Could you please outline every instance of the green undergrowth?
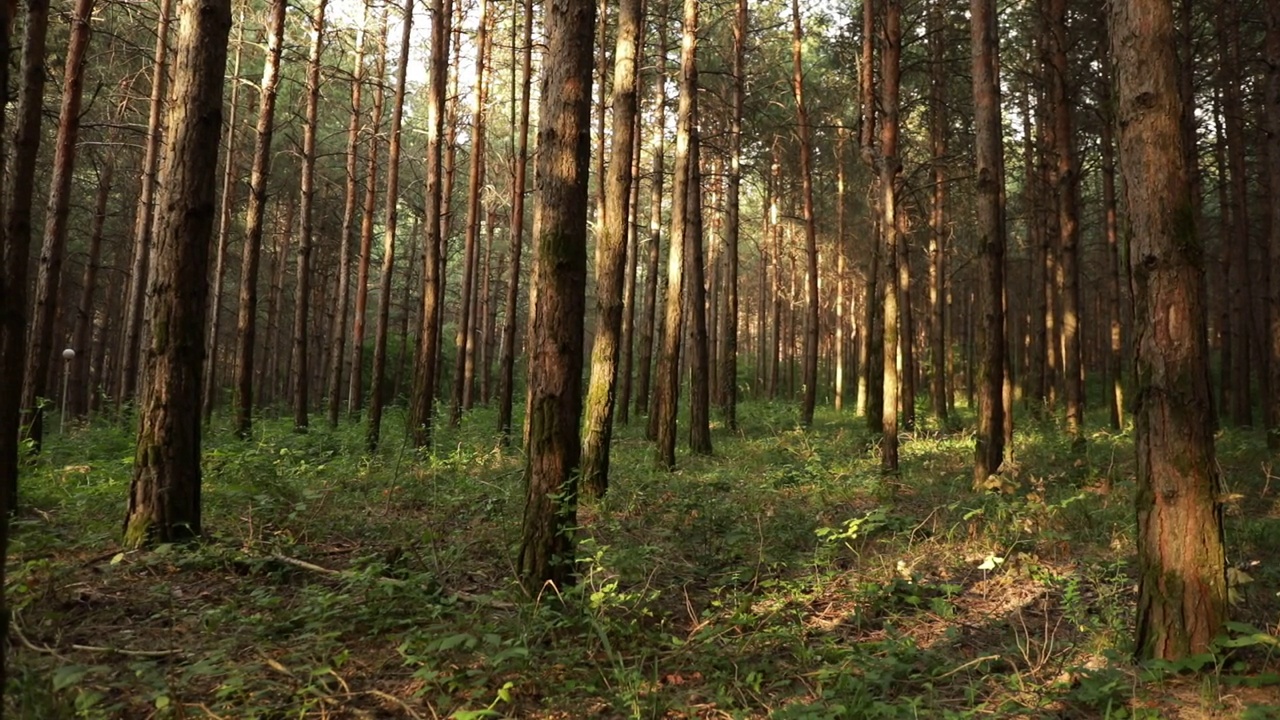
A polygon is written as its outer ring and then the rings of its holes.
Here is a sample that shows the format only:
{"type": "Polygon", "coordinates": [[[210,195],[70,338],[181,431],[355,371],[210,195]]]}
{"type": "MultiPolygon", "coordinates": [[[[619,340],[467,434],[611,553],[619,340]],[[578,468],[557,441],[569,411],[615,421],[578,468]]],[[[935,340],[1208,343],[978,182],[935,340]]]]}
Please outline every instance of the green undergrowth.
{"type": "Polygon", "coordinates": [[[523,495],[521,454],[498,444],[495,413],[484,408],[466,415],[460,428],[441,428],[430,455],[408,447],[399,414],[389,415],[380,452],[364,454],[364,427],[345,422],[295,434],[284,420],[262,419],[250,441],[236,441],[218,418],[206,441],[203,542],[123,553],[118,544],[132,462],[132,435],[104,421],[49,439],[45,453],[26,467],[11,553],[9,595],[14,614],[9,711],[20,718],[745,717],[818,718],[1104,717],[1280,717],[1275,639],[1280,583],[1280,485],[1259,432],[1227,432],[1218,443],[1229,495],[1227,528],[1236,620],[1214,653],[1174,666],[1134,666],[1129,660],[1134,591],[1132,438],[1092,424],[1083,444],[1073,444],[1052,421],[1020,419],[1013,460],[985,493],[972,490],[970,417],[940,426],[925,415],[903,443],[900,475],[879,473],[876,441],[859,418],[825,409],[806,431],[789,403],[745,403],[737,433],[716,426],[712,457],[681,455],[676,473],[658,472],[639,423],[618,430],[607,497],[583,500],[579,515],[580,583],[527,597],[513,579],[523,495]]]}

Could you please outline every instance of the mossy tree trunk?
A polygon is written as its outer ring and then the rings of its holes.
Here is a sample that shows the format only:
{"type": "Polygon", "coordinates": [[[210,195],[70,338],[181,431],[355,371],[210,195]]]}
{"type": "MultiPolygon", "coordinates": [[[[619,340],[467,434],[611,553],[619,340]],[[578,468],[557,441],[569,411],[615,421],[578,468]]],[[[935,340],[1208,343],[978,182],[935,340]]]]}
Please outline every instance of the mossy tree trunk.
{"type": "Polygon", "coordinates": [[[1137,392],[1136,422],[1139,589],[1136,647],[1141,657],[1174,660],[1207,650],[1224,626],[1227,599],[1220,490],[1211,425],[1204,297],[1204,247],[1196,234],[1182,128],[1172,10],[1167,0],[1118,0],[1110,5],[1111,39],[1117,77],[1120,156],[1132,233],[1129,259],[1135,293],[1137,392]]]}
{"type": "Polygon", "coordinates": [[[134,548],[155,542],[169,542],[199,535],[201,526],[200,401],[207,303],[209,246],[216,210],[213,184],[222,122],[222,100],[231,17],[230,0],[183,0],[180,10],[179,44],[175,51],[173,102],[166,128],[167,150],[161,171],[165,180],[157,195],[159,209],[155,231],[155,270],[149,283],[150,317],[134,471],[124,526],[124,546],[134,548]]]}
{"type": "Polygon", "coordinates": [[[540,96],[534,227],[535,250],[530,335],[530,358],[525,471],[526,498],[519,563],[520,580],[531,594],[538,594],[547,583],[562,587],[573,582],[578,467],[580,456],[580,427],[587,262],[590,96],[596,4],[591,0],[566,0],[545,7],[545,57],[540,96]]]}
{"type": "Polygon", "coordinates": [[[899,344],[911,341],[900,337],[900,257],[897,244],[906,240],[900,237],[897,213],[897,193],[901,164],[898,154],[900,61],[901,53],[901,0],[882,0],[884,29],[881,39],[881,80],[879,99],[883,114],[879,130],[879,218],[885,267],[883,309],[883,360],[882,373],[884,393],[882,412],[881,468],[884,472],[897,473],[899,468],[899,344]]]}

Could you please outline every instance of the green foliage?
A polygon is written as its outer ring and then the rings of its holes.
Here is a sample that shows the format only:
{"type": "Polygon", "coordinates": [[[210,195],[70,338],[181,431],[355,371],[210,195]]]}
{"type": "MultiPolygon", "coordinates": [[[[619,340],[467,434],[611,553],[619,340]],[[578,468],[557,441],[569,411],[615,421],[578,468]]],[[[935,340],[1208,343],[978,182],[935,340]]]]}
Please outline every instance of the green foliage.
{"type": "MultiPolygon", "coordinates": [[[[217,417],[205,443],[205,541],[125,553],[117,544],[132,464],[131,429],[100,422],[48,440],[45,451],[25,469],[22,513],[16,518],[9,588],[18,633],[9,703],[30,718],[192,717],[208,711],[236,718],[359,716],[519,717],[600,715],[646,718],[718,712],[734,717],[885,718],[1006,716],[1161,717],[1164,698],[1184,693],[1209,709],[1230,693],[1274,691],[1274,614],[1280,577],[1264,560],[1280,550],[1267,503],[1228,505],[1230,550],[1252,582],[1240,585],[1239,624],[1207,655],[1179,665],[1134,667],[1127,659],[1132,611],[1131,446],[1126,435],[1095,434],[1083,450],[1060,439],[1051,423],[1028,424],[997,492],[975,494],[970,486],[971,436],[926,426],[904,445],[902,476],[888,480],[878,472],[874,441],[857,418],[820,412],[811,431],[799,430],[793,405],[749,402],[740,409],[740,432],[718,436],[716,457],[682,456],[678,473],[658,472],[638,426],[619,428],[609,496],[583,500],[578,520],[577,583],[527,598],[512,577],[523,498],[521,453],[497,446],[494,411],[478,408],[455,428],[439,427],[433,453],[407,448],[395,408],[380,453],[365,455],[363,427],[349,422],[295,434],[288,419],[261,418],[250,442],[235,440],[217,417]]],[[[1268,475],[1242,472],[1267,460],[1258,440],[1227,435],[1221,456],[1235,493],[1256,493],[1268,475]]],[[[1270,717],[1266,702],[1246,703],[1246,717],[1270,717]]]]}

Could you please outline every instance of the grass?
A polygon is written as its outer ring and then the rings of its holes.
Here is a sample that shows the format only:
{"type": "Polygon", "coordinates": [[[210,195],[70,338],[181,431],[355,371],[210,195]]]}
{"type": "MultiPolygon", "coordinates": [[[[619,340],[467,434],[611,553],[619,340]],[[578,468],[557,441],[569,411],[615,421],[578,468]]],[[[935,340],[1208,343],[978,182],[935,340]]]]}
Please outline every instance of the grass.
{"type": "Polygon", "coordinates": [[[8,711],[19,718],[337,718],[622,717],[645,718],[1280,717],[1280,662],[1273,655],[1280,608],[1280,494],[1260,432],[1230,431],[1219,437],[1219,454],[1231,495],[1226,528],[1237,596],[1232,633],[1213,654],[1178,666],[1135,666],[1129,661],[1133,603],[1132,437],[1095,428],[1084,448],[1074,448],[1050,421],[1020,425],[1012,467],[997,492],[977,494],[970,489],[971,434],[923,422],[902,446],[902,475],[888,479],[877,472],[876,443],[859,418],[821,410],[811,430],[800,430],[793,405],[748,402],[740,409],[740,433],[716,429],[714,457],[681,456],[677,473],[658,472],[638,424],[619,430],[609,496],[580,507],[580,584],[526,597],[512,578],[523,496],[521,455],[496,445],[495,414],[481,408],[438,435],[436,453],[424,456],[405,445],[400,416],[388,417],[382,451],[365,456],[363,427],[347,424],[294,435],[285,421],[264,419],[250,442],[235,441],[219,420],[206,441],[204,542],[122,553],[118,544],[132,462],[132,432],[100,423],[48,439],[46,451],[26,469],[10,560],[15,632],[8,711]]]}

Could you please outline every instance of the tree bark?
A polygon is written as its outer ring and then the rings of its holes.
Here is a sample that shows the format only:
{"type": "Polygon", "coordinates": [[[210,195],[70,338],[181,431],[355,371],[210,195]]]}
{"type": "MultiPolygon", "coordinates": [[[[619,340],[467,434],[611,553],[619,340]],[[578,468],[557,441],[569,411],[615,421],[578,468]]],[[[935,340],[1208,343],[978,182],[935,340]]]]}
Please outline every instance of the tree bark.
{"type": "Polygon", "coordinates": [[[1202,244],[1195,232],[1191,190],[1184,151],[1171,5],[1164,0],[1119,0],[1110,4],[1111,42],[1117,77],[1121,165],[1126,187],[1127,215],[1131,222],[1130,265],[1135,293],[1137,390],[1136,426],[1139,592],[1136,646],[1140,657],[1174,660],[1209,650],[1225,622],[1227,597],[1221,502],[1210,419],[1202,244]]]}
{"type": "Polygon", "coordinates": [[[94,299],[97,290],[98,276],[102,268],[102,245],[107,214],[107,207],[113,185],[115,163],[113,157],[107,157],[98,168],[99,179],[86,263],[82,277],[80,299],[77,307],[71,345],[76,351],[76,357],[71,361],[70,396],[70,412],[77,417],[86,417],[89,411],[94,390],[90,382],[90,368],[93,355],[91,344],[92,340],[94,299]]]}
{"type": "Polygon", "coordinates": [[[946,213],[947,179],[945,160],[948,151],[947,136],[949,121],[945,50],[947,25],[942,1],[935,0],[930,10],[930,38],[929,45],[931,56],[930,91],[930,129],[932,152],[933,190],[931,194],[930,229],[930,270],[929,275],[931,382],[930,387],[931,405],[934,418],[944,422],[948,417],[946,398],[946,356],[948,349],[945,332],[947,269],[947,217],[946,213]]]}
{"type": "Polygon", "coordinates": [[[1123,272],[1119,256],[1119,229],[1115,183],[1114,130],[1115,114],[1112,93],[1112,76],[1111,57],[1106,41],[1100,44],[1102,74],[1100,103],[1101,109],[1101,161],[1104,225],[1108,262],[1106,285],[1107,318],[1109,326],[1106,364],[1111,381],[1108,401],[1111,426],[1118,431],[1124,424],[1123,342],[1121,316],[1121,276],[1123,272]]]}
{"type": "Polygon", "coordinates": [[[124,322],[124,339],[120,379],[118,384],[117,407],[134,397],[137,386],[139,346],[142,338],[149,263],[153,252],[151,246],[158,168],[160,164],[162,116],[164,112],[168,74],[168,40],[173,0],[160,0],[156,42],[152,71],[152,81],[145,149],[140,178],[140,191],[133,233],[133,253],[124,322]]]}
{"type": "Polygon", "coordinates": [[[902,165],[898,153],[900,60],[901,48],[901,0],[883,0],[884,16],[884,29],[882,37],[880,103],[884,116],[880,125],[879,165],[880,221],[886,270],[883,309],[883,325],[884,329],[882,374],[884,389],[882,420],[881,465],[884,472],[897,473],[899,468],[899,378],[898,362],[902,344],[911,340],[900,338],[900,283],[899,228],[897,214],[897,185],[902,165]]]}
{"type": "MultiPolygon", "coordinates": [[[[725,326],[721,339],[721,360],[720,381],[721,409],[726,429],[732,432],[737,431],[739,320],[740,299],[739,291],[740,191],[742,176],[742,129],[745,110],[746,84],[745,46],[749,23],[747,0],[737,0],[735,4],[731,72],[731,111],[729,133],[729,164],[725,202],[724,243],[726,270],[725,286],[726,292],[725,326]]],[[[841,256],[843,261],[843,234],[841,234],[842,251],[841,256]]]]}
{"type": "Polygon", "coordinates": [[[604,227],[596,242],[596,320],[582,449],[582,481],[589,494],[602,497],[608,489],[609,458],[616,402],[626,260],[626,241],[630,215],[633,146],[635,142],[635,117],[637,113],[637,54],[643,17],[641,0],[619,0],[612,96],[612,136],[611,153],[605,183],[604,227]]]}
{"type": "Polygon", "coordinates": [[[666,72],[668,44],[667,15],[669,5],[667,0],[658,0],[660,4],[655,16],[662,19],[658,22],[658,45],[656,50],[653,91],[654,113],[651,156],[653,162],[650,183],[650,206],[645,279],[644,303],[641,319],[635,399],[635,414],[646,415],[651,401],[651,381],[654,372],[653,357],[657,336],[656,329],[659,288],[662,197],[665,172],[666,72]]]}
{"type": "MultiPolygon", "coordinates": [[[[431,0],[432,30],[427,93],[427,138],[423,254],[423,299],[410,419],[414,444],[418,447],[430,447],[432,438],[441,329],[438,319],[443,291],[442,278],[442,157],[446,102],[445,94],[447,81],[450,13],[444,0],[431,0]]],[[[527,110],[528,84],[528,62],[531,43],[526,41],[525,99],[522,104],[527,110]]],[[[531,19],[531,0],[526,0],[526,39],[529,35],[531,19]]],[[[527,111],[521,126],[527,131],[527,111]]],[[[513,232],[513,242],[519,243],[519,235],[513,232]]],[[[513,275],[513,283],[519,274],[517,268],[513,275]]]]}
{"type": "Polygon", "coordinates": [[[816,403],[819,323],[818,274],[818,255],[813,201],[812,132],[804,99],[804,73],[802,59],[803,34],[798,0],[792,0],[792,14],[793,26],[792,49],[793,71],[792,86],[796,107],[800,162],[799,172],[802,185],[802,208],[805,232],[806,282],[806,305],[803,368],[803,393],[800,420],[806,428],[812,424],[816,403]]]}
{"type": "Polygon", "coordinates": [[[260,90],[254,157],[251,172],[244,247],[242,258],[237,329],[238,342],[235,367],[237,400],[234,427],[236,435],[242,439],[248,439],[252,431],[254,376],[257,369],[254,364],[257,319],[258,279],[267,202],[267,184],[270,172],[274,119],[279,80],[279,68],[284,32],[286,0],[272,0],[267,33],[267,50],[260,90]]]}
{"type": "Polygon", "coordinates": [[[313,207],[315,194],[316,137],[320,88],[320,71],[324,42],[323,38],[327,0],[316,0],[311,20],[311,41],[306,84],[306,114],[304,127],[299,207],[300,231],[296,262],[297,284],[296,288],[292,351],[293,361],[293,401],[295,430],[304,432],[309,423],[309,386],[308,319],[310,306],[311,256],[314,239],[313,207]]]}
{"type": "Polygon", "coordinates": [[[680,379],[680,357],[684,310],[685,254],[687,245],[685,235],[688,230],[690,166],[696,109],[698,0],[684,0],[682,40],[680,58],[680,92],[676,125],[677,135],[672,204],[670,245],[668,255],[664,324],[656,381],[655,403],[657,458],[660,467],[670,470],[675,468],[675,450],[680,379]]]}
{"type": "Polygon", "coordinates": [[[499,391],[499,431],[504,444],[510,441],[513,420],[515,352],[522,249],[524,234],[524,200],[526,195],[532,66],[533,0],[525,0],[522,36],[520,110],[516,120],[517,132],[512,189],[510,248],[508,264],[509,279],[504,305],[504,322],[501,341],[499,391]]]}
{"type": "Polygon", "coordinates": [[[366,438],[368,451],[373,452],[380,442],[381,424],[385,401],[384,393],[387,344],[392,296],[392,281],[398,218],[399,188],[402,123],[408,62],[411,48],[411,35],[413,0],[404,0],[402,16],[402,38],[392,102],[389,136],[385,201],[382,265],[378,293],[378,305],[373,354],[368,425],[366,438]]]}
{"type": "Polygon", "coordinates": [[[587,231],[592,55],[592,36],[597,5],[591,0],[568,0],[548,5],[545,10],[546,51],[540,100],[534,229],[534,264],[525,478],[527,493],[518,566],[523,586],[532,595],[539,595],[545,586],[562,587],[573,583],[577,494],[576,475],[580,453],[579,421],[582,408],[581,381],[587,264],[587,231]]]}
{"type": "Polygon", "coordinates": [[[1280,283],[1276,280],[1280,275],[1275,269],[1280,259],[1280,4],[1268,3],[1266,19],[1266,75],[1265,118],[1267,125],[1266,151],[1270,181],[1269,190],[1270,231],[1269,246],[1273,266],[1270,308],[1269,348],[1272,392],[1277,394],[1269,400],[1275,410],[1270,417],[1267,429],[1267,445],[1273,450],[1280,448],[1280,283]]]}
{"type": "MultiPolygon", "coordinates": [[[[84,80],[84,64],[90,40],[94,0],[77,0],[73,12],[71,35],[65,61],[62,98],[55,147],[55,152],[35,296],[36,304],[26,363],[22,403],[30,418],[28,436],[37,451],[42,443],[45,413],[38,407],[39,398],[48,398],[46,380],[49,374],[63,263],[65,257],[71,189],[75,167],[84,80]]],[[[74,347],[74,351],[85,354],[86,348],[74,347]]]]}
{"type": "Polygon", "coordinates": [[[134,471],[124,525],[124,547],[131,548],[199,536],[201,529],[201,491],[200,398],[208,297],[208,257],[215,213],[214,182],[222,117],[222,100],[231,18],[230,0],[183,0],[180,12],[179,46],[175,50],[173,100],[166,128],[168,147],[162,169],[164,184],[159,188],[155,234],[155,270],[148,285],[151,315],[134,471]]]}
{"type": "Polygon", "coordinates": [[[1004,424],[1003,383],[1005,362],[1004,272],[1005,234],[1001,198],[1003,153],[999,88],[996,71],[998,44],[997,18],[994,0],[971,0],[970,15],[973,66],[972,70],[975,111],[978,240],[979,256],[979,309],[981,316],[981,368],[977,390],[978,410],[974,473],[974,487],[983,487],[990,476],[999,472],[1004,460],[1004,424]]]}
{"type": "Polygon", "coordinates": [[[217,376],[222,312],[222,301],[226,270],[226,255],[230,241],[233,207],[237,194],[239,180],[238,125],[241,63],[244,46],[245,11],[241,9],[235,44],[236,48],[230,80],[231,88],[230,107],[225,138],[226,152],[221,191],[214,276],[210,306],[209,332],[206,347],[206,358],[204,384],[202,396],[202,416],[206,426],[210,423],[218,392],[217,376]]]}
{"type": "Polygon", "coordinates": [[[382,83],[385,76],[387,48],[387,7],[384,6],[379,20],[378,39],[378,52],[373,75],[377,82],[374,92],[364,195],[362,202],[360,244],[355,295],[349,382],[348,389],[348,414],[353,420],[358,419],[364,399],[363,387],[365,331],[367,315],[368,288],[376,209],[377,189],[378,152],[385,99],[382,83]]]}
{"type": "Polygon", "coordinates": [[[690,412],[689,447],[694,454],[709,455],[713,452],[710,431],[710,396],[711,380],[707,314],[707,299],[703,244],[704,223],[703,219],[701,153],[698,105],[694,103],[689,146],[687,220],[684,241],[686,245],[685,263],[688,274],[686,281],[687,303],[690,313],[687,323],[689,332],[690,412]]]}

